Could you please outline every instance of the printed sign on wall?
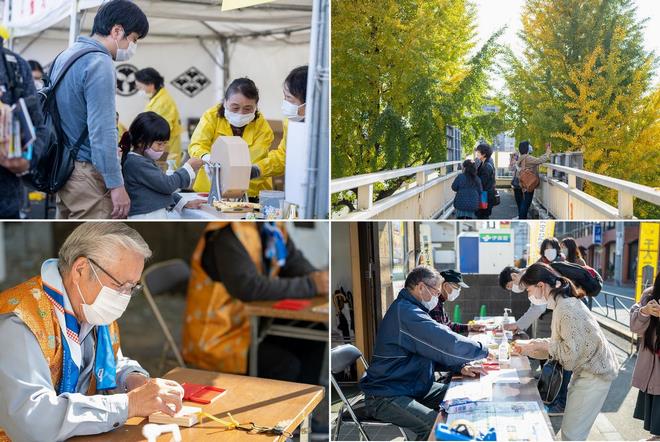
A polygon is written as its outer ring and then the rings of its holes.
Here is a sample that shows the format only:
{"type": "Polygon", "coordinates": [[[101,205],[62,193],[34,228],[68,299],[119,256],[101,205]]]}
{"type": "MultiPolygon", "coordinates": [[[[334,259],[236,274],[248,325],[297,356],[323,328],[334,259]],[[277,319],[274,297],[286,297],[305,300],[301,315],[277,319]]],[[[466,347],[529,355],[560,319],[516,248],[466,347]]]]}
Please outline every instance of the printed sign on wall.
{"type": "Polygon", "coordinates": [[[193,97],[198,94],[212,82],[200,71],[196,67],[191,67],[172,80],[171,84],[189,97],[193,97]]]}

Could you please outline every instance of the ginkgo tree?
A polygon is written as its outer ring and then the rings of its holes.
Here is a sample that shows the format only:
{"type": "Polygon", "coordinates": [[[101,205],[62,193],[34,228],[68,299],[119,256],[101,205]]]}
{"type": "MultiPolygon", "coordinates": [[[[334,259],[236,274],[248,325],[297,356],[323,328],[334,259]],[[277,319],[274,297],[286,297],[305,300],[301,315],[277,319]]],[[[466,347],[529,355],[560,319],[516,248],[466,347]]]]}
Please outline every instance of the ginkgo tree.
{"type": "MultiPolygon", "coordinates": [[[[482,106],[495,100],[489,94],[489,73],[495,68],[494,61],[501,49],[497,42],[500,33],[496,33],[480,49],[475,46],[476,12],[474,4],[467,0],[366,0],[360,1],[332,0],[332,174],[334,178],[441,161],[446,158],[445,125],[450,124],[463,130],[463,145],[470,149],[478,139],[492,136],[502,128],[502,119],[495,115],[484,116],[482,106]]],[[[376,199],[389,195],[399,187],[402,181],[394,181],[376,188],[376,199]]],[[[334,195],[335,202],[340,199],[350,205],[350,195],[334,195]]]]}
{"type": "MultiPolygon", "coordinates": [[[[583,153],[585,169],[600,174],[656,187],[660,186],[658,170],[660,139],[652,137],[660,131],[659,104],[660,86],[652,83],[657,57],[644,49],[644,23],[638,19],[634,2],[627,0],[526,0],[521,16],[523,27],[520,35],[524,48],[520,57],[509,54],[504,75],[507,81],[507,109],[516,139],[530,139],[536,145],[552,140],[554,151],[578,151],[583,153]]],[[[584,190],[616,206],[616,191],[588,183],[584,190]]],[[[660,213],[657,206],[640,203],[635,205],[636,216],[657,218],[660,213]]]]}

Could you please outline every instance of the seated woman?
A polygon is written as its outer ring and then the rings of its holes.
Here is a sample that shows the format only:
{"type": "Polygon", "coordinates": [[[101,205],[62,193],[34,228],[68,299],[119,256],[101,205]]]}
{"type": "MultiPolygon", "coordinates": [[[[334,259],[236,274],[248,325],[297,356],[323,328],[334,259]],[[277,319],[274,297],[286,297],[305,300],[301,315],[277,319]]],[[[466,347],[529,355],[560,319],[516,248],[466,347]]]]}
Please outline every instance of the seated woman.
{"type": "MultiPolygon", "coordinates": [[[[258,110],[259,92],[254,82],[247,78],[238,78],[231,82],[225,93],[223,102],[219,105],[211,108],[204,113],[192,136],[188,150],[191,157],[209,160],[212,146],[219,136],[238,136],[243,138],[248,144],[252,165],[267,157],[271,145],[274,139],[273,131],[265,118],[258,110]]],[[[261,190],[272,190],[272,179],[267,177],[256,178],[258,169],[253,167],[248,192],[248,196],[255,201],[261,190]]],[[[192,188],[198,192],[210,192],[210,180],[204,170],[200,170],[192,188]]]]}
{"type": "Polygon", "coordinates": [[[171,175],[164,173],[155,162],[165,153],[166,143],[170,136],[170,130],[167,121],[154,112],[145,112],[138,115],[120,141],[120,145],[122,152],[122,168],[126,189],[131,201],[130,211],[128,217],[132,219],[175,219],[180,217],[178,213],[184,208],[198,208],[204,200],[198,200],[186,202],[176,191],[182,188],[189,188],[202,164],[202,160],[194,158],[189,159],[186,164],[171,175]]]}
{"type": "Polygon", "coordinates": [[[612,382],[618,374],[619,364],[612,348],[595,318],[580,299],[573,283],[553,270],[549,265],[536,263],[526,269],[519,282],[527,291],[531,303],[539,305],[547,304],[548,308],[553,310],[550,338],[532,340],[525,344],[516,343],[513,348],[521,354],[538,359],[552,358],[558,361],[565,370],[571,370],[573,374],[568,388],[568,392],[561,429],[561,440],[586,440],[592,426],[607,396],[612,382]]]}

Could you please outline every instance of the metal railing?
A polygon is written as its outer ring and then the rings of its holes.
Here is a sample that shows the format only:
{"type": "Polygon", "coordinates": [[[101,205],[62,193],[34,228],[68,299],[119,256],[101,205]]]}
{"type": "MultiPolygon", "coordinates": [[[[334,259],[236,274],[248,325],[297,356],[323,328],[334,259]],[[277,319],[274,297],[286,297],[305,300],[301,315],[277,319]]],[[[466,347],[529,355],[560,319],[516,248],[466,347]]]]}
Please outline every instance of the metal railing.
{"type": "MultiPolygon", "coordinates": [[[[384,171],[335,179],[331,181],[330,190],[332,194],[350,190],[356,190],[357,196],[357,210],[365,212],[361,218],[367,218],[371,215],[376,215],[378,211],[387,209],[393,205],[415,196],[434,186],[455,176],[461,161],[449,161],[405,168],[384,171]],[[404,177],[410,177],[415,175],[415,182],[409,186],[404,195],[397,193],[375,203],[373,199],[374,195],[374,184],[404,177]],[[429,179],[429,175],[437,171],[437,176],[429,179]]],[[[438,205],[442,206],[442,201],[438,201],[438,205]]]]}
{"type": "MultiPolygon", "coordinates": [[[[611,320],[626,327],[631,326],[629,321],[631,308],[636,302],[634,297],[627,296],[605,291],[601,291],[597,297],[588,297],[588,299],[583,299],[583,301],[593,313],[611,320]],[[627,321],[623,321],[619,319],[618,309],[623,309],[626,313],[626,317],[627,321]],[[602,294],[604,298],[604,305],[600,303],[597,298],[602,294]],[[622,300],[626,300],[630,305],[630,307],[625,304],[622,300]],[[598,310],[594,310],[593,304],[596,304],[598,310]],[[604,308],[605,313],[601,312],[604,308]],[[611,304],[609,301],[611,298],[611,304]]],[[[631,333],[630,336],[631,354],[634,350],[636,342],[636,337],[635,333],[631,333]]]]}
{"type": "Polygon", "coordinates": [[[541,202],[557,219],[566,219],[633,218],[633,202],[635,198],[660,206],[660,190],[647,186],[578,169],[547,163],[542,164],[547,168],[547,173],[543,180],[540,195],[541,202]],[[577,184],[577,178],[618,191],[618,202],[617,207],[613,207],[578,189],[577,184]],[[562,172],[566,178],[566,183],[554,177],[552,172],[562,172]]]}
{"type": "Polygon", "coordinates": [[[596,304],[598,308],[605,309],[605,314],[595,311],[594,313],[599,314],[625,326],[629,326],[629,315],[631,308],[625,305],[621,300],[623,299],[631,302],[631,306],[635,304],[636,302],[635,298],[606,291],[602,291],[598,294],[604,296],[604,306],[598,301],[597,297],[591,297],[585,301],[589,309],[593,311],[593,305],[589,305],[592,303],[596,304]],[[626,311],[628,322],[626,322],[619,320],[617,310],[617,305],[624,309],[626,311]],[[611,305],[608,299],[612,300],[611,305]],[[613,315],[609,315],[611,311],[613,315]]]}

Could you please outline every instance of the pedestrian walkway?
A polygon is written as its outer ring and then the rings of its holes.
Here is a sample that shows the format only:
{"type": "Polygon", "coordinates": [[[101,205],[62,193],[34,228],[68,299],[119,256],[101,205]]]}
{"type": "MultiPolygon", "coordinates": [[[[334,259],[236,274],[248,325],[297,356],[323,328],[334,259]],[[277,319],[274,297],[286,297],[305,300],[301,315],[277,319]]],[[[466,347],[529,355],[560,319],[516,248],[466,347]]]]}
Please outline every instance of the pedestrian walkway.
{"type": "MultiPolygon", "coordinates": [[[[501,203],[493,208],[490,219],[495,220],[510,220],[518,216],[518,210],[516,204],[514,195],[512,189],[498,189],[500,196],[501,203]]],[[[449,219],[456,219],[453,213],[449,219]]]]}

